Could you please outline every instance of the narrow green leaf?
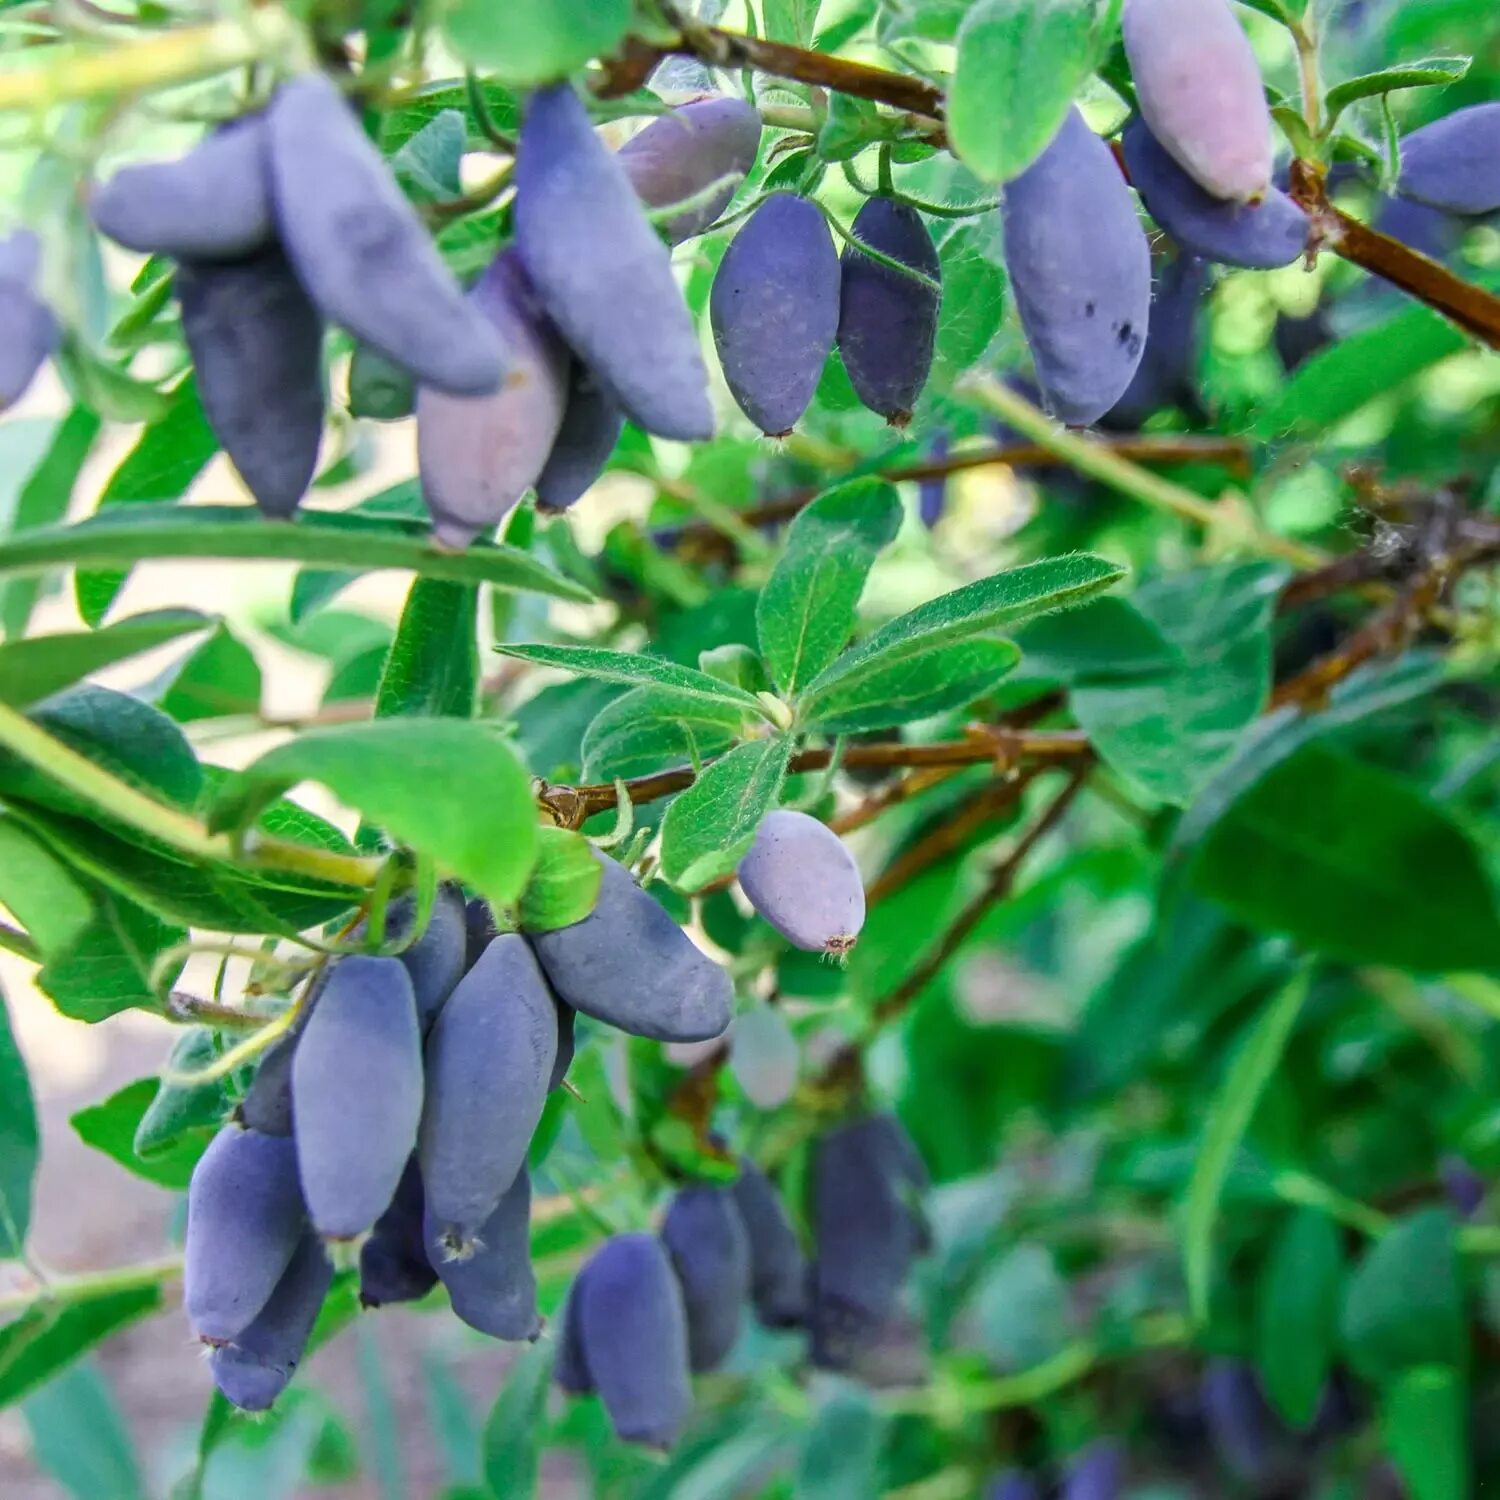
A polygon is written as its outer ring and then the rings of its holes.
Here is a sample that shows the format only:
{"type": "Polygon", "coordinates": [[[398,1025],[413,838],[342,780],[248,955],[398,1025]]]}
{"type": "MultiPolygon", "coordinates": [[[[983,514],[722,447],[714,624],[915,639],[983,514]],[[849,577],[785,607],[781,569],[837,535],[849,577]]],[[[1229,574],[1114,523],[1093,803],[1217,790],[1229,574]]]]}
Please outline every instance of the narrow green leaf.
{"type": "Polygon", "coordinates": [[[158,706],[178,723],[190,723],[213,718],[259,714],[263,689],[261,670],[252,651],[221,623],[202,644],[193,649],[170,671],[157,681],[155,700],[158,706]]]}
{"type": "Polygon", "coordinates": [[[207,1083],[189,1084],[170,1081],[167,1075],[188,1076],[204,1070],[220,1056],[212,1030],[205,1026],[183,1027],[174,1042],[153,1098],[148,1102],[136,1126],[131,1146],[141,1158],[154,1158],[170,1150],[188,1133],[201,1132],[206,1136],[217,1130],[229,1112],[230,1104],[224,1079],[215,1079],[207,1083]]]}
{"type": "Polygon", "coordinates": [[[1293,1427],[1305,1429],[1316,1414],[1335,1355],[1338,1337],[1337,1317],[1343,1268],[1340,1230],[1332,1218],[1310,1207],[1290,1214],[1273,1243],[1258,1285],[1255,1359],[1268,1400],[1293,1427]]]}
{"type": "Polygon", "coordinates": [[[878,1472],[887,1423],[867,1392],[851,1383],[843,1383],[818,1411],[803,1446],[793,1492],[794,1500],[864,1500],[883,1491],[878,1472]]]}
{"type": "Polygon", "coordinates": [[[1329,89],[1325,97],[1326,115],[1330,125],[1352,103],[1360,99],[1382,95],[1397,90],[1421,87],[1446,86],[1465,78],[1472,65],[1472,59],[1464,56],[1430,58],[1394,66],[1340,82],[1329,89]]]}
{"type": "Polygon", "coordinates": [[[80,1363],[54,1377],[22,1402],[22,1410],[31,1433],[32,1447],[38,1465],[78,1500],[137,1500],[144,1492],[130,1434],[104,1380],[90,1364],[80,1363]]]}
{"type": "Polygon", "coordinates": [[[30,1311],[0,1329],[0,1408],[9,1405],[44,1383],[58,1371],[105,1338],[161,1307],[162,1295],[159,1285],[153,1284],[103,1294],[72,1302],[59,1308],[40,1307],[30,1311]]]}
{"type": "Polygon", "coordinates": [[[522,929],[531,932],[546,932],[581,921],[592,911],[598,896],[603,870],[588,841],[579,834],[561,828],[544,826],[538,829],[537,860],[520,901],[519,915],[522,929]]]}
{"type": "Polygon", "coordinates": [[[692,890],[731,872],[752,841],[762,817],[773,807],[786,774],[792,741],[781,736],[747,742],[712,763],[668,808],[662,827],[661,868],[670,881],[682,889],[692,890]]]}
{"type": "Polygon", "coordinates": [[[669,688],[676,693],[705,700],[765,717],[765,709],[754,695],[697,670],[660,657],[588,647],[536,644],[506,644],[495,647],[503,655],[584,676],[633,686],[651,684],[669,688]]]}
{"type": "Polygon", "coordinates": [[[0,1259],[17,1258],[22,1254],[30,1221],[33,1183],[39,1152],[37,1117],[27,1068],[14,1037],[4,996],[0,992],[0,1259]]]}
{"type": "Polygon", "coordinates": [[[1280,1063],[1309,989],[1309,973],[1303,968],[1281,990],[1251,1027],[1227,1071],[1204,1125],[1185,1201],[1183,1232],[1184,1269],[1193,1320],[1202,1326],[1207,1318],[1213,1254],[1213,1237],[1221,1192],[1232,1161],[1267,1086],[1280,1063]]]}
{"type": "Polygon", "coordinates": [[[1214,825],[1190,867],[1193,887],[1259,928],[1287,934],[1311,949],[1341,958],[1425,972],[1500,969],[1500,908],[1480,850],[1454,816],[1402,779],[1322,745],[1309,744],[1257,781],[1214,825]]]}
{"type": "Polygon", "coordinates": [[[191,610],[164,610],[129,617],[97,631],[66,632],[0,644],[0,701],[22,709],[116,662],[147,651],[190,632],[204,630],[213,623],[209,618],[191,610]]]}
{"type": "Polygon", "coordinates": [[[431,547],[429,529],[419,522],[326,510],[303,510],[290,522],[268,522],[253,505],[141,505],[99,514],[72,526],[37,528],[0,548],[0,574],[28,575],[59,567],[106,568],[148,559],[183,557],[302,562],[338,569],[402,568],[426,577],[462,582],[487,582],[493,586],[583,602],[593,597],[582,587],[555,574],[527,554],[493,544],[475,543],[463,552],[441,552],[431,547]]]}
{"type": "Polygon", "coordinates": [[[914,652],[906,642],[892,652],[868,657],[829,687],[809,696],[805,709],[807,726],[828,733],[856,733],[913,722],[963,706],[990,691],[1014,668],[1021,655],[1019,648],[1007,639],[980,639],[940,643],[925,651],[914,652]]]}
{"type": "Polygon", "coordinates": [[[122,1088],[102,1102],[74,1113],[69,1121],[84,1143],[108,1156],[135,1175],[174,1191],[185,1191],[199,1156],[208,1144],[209,1131],[180,1135],[169,1149],[156,1153],[148,1160],[137,1155],[133,1146],[138,1126],[157,1095],[158,1080],[144,1077],[122,1088]]]}
{"type": "Polygon", "coordinates": [[[979,0],[968,8],[958,32],[956,66],[945,108],[949,137],[960,160],[983,181],[1001,183],[1015,178],[1037,159],[1060,128],[1075,95],[1104,54],[1106,38],[1101,35],[1100,20],[1106,8],[1095,0],[979,0]]]}
{"type": "Polygon", "coordinates": [[[1469,1336],[1452,1216],[1446,1209],[1429,1207],[1405,1218],[1367,1250],[1347,1281],[1340,1322],[1342,1340],[1351,1365],[1362,1378],[1378,1384],[1388,1384],[1409,1369],[1422,1365],[1443,1364],[1461,1367],[1467,1363],[1469,1336]]]}
{"type": "Polygon", "coordinates": [[[471,718],[478,683],[477,586],[420,578],[413,581],[382,675],[375,703],[375,717],[414,716],[471,718]]]}
{"type": "Polygon", "coordinates": [[[632,11],[630,0],[548,0],[547,4],[495,5],[486,0],[454,0],[445,13],[444,30],[456,53],[467,62],[481,66],[508,84],[527,85],[550,83],[566,77],[591,60],[614,52],[629,27],[632,11]]]}
{"type": "Polygon", "coordinates": [[[484,1427],[482,1461],[484,1476],[492,1495],[510,1500],[527,1500],[536,1493],[547,1395],[555,1353],[555,1340],[545,1338],[534,1343],[513,1363],[484,1427]]]}
{"type": "Polygon", "coordinates": [[[700,762],[722,753],[735,742],[746,720],[746,711],[740,706],[682,694],[672,689],[646,686],[630,690],[602,708],[589,725],[582,739],[583,773],[588,781],[632,777],[679,764],[700,762]]]}
{"type": "Polygon", "coordinates": [[[1472,1493],[1471,1444],[1468,1435],[1470,1395],[1462,1372],[1450,1366],[1430,1365],[1408,1370],[1384,1394],[1379,1418],[1383,1447],[1404,1480],[1411,1500],[1467,1500],[1472,1493]]]}
{"type": "Polygon", "coordinates": [[[388,719],[310,732],[267,753],[224,786],[209,809],[209,823],[216,829],[241,828],[274,798],[305,779],[320,782],[344,802],[397,839],[432,857],[442,869],[472,885],[494,902],[506,905],[520,896],[536,854],[536,818],[528,776],[512,752],[492,729],[466,720],[388,719]]]}
{"type": "Polygon", "coordinates": [[[899,530],[902,513],[895,487],[879,479],[858,479],[833,488],[802,511],[787,532],[784,550],[758,598],[756,620],[761,651],[777,686],[790,698],[835,661],[853,631],[859,599],[874,560],[899,530]]]}

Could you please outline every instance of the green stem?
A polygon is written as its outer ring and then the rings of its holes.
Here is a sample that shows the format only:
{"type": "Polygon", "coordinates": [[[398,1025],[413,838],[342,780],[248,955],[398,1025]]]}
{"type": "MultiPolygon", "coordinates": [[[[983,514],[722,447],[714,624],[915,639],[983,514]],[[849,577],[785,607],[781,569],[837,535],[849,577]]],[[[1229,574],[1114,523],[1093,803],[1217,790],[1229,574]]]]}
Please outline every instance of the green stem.
{"type": "Polygon", "coordinates": [[[44,1307],[57,1308],[160,1285],[180,1276],[183,1260],[178,1256],[151,1262],[51,1281],[29,1290],[0,1297],[0,1319],[16,1316],[44,1307]]]}
{"type": "MultiPolygon", "coordinates": [[[[1118,455],[1096,439],[1060,427],[1023,397],[989,374],[976,374],[963,379],[958,390],[1006,422],[1028,440],[1058,455],[1074,469],[1144,504],[1157,508],[1211,531],[1221,531],[1229,517],[1224,508],[1118,455]]],[[[1302,567],[1314,567],[1327,560],[1319,550],[1259,530],[1247,519],[1242,529],[1243,539],[1256,550],[1302,567]]]]}
{"type": "Polygon", "coordinates": [[[1382,1237],[1392,1226],[1392,1220],[1386,1215],[1342,1193],[1328,1184],[1300,1171],[1286,1170],[1275,1174],[1271,1182],[1272,1191],[1284,1201],[1319,1211],[1338,1222],[1372,1238],[1382,1237]]]}
{"type": "Polygon", "coordinates": [[[768,126],[814,135],[818,128],[817,114],[810,106],[784,103],[766,103],[758,106],[763,123],[768,126]]]}

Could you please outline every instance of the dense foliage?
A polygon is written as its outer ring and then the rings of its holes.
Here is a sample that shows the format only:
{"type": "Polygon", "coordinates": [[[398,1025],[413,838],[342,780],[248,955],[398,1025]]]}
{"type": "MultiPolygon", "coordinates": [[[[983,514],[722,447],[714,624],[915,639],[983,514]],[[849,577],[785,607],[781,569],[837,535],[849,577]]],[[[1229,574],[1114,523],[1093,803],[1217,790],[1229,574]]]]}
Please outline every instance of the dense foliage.
{"type": "Polygon", "coordinates": [[[1480,0],[699,0],[464,0],[229,7],[4,0],[0,111],[15,197],[0,244],[1,407],[0,590],[0,946],[62,1015],[85,1025],[137,1008],[176,1028],[161,1068],[72,1117],[85,1142],[184,1200],[162,1259],[57,1277],[27,1253],[39,1125],[15,1026],[0,1028],[0,1403],[22,1405],[40,1463],[79,1496],[297,1494],[359,1465],[304,1358],[399,1303],[511,1346],[488,1418],[458,1412],[449,1500],[537,1494],[542,1457],[565,1452],[588,1495],[855,1497],[1469,1496],[1499,1482],[1500,1220],[1485,1188],[1500,1163],[1500,612],[1500,14],[1480,0]],[[113,1334],[155,1314],[185,1320],[204,1349],[202,1426],[183,1466],[133,1455],[88,1359],[113,1334]],[[327,670],[321,706],[273,714],[272,645],[327,670]],[[163,560],[213,562],[226,582],[222,616],[180,607],[163,560]],[[410,577],[394,621],[341,596],[385,569],[410,577]],[[274,612],[234,593],[250,562],[280,565],[274,612]]]}

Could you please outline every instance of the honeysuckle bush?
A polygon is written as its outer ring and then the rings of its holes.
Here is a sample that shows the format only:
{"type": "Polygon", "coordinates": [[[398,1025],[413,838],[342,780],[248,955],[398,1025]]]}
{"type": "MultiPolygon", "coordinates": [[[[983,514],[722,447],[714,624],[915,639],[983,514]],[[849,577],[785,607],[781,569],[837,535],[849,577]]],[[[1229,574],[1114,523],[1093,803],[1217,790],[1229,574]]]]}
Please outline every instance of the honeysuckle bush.
{"type": "Polygon", "coordinates": [[[255,1212],[197,1182],[186,1309],[230,1404],[184,1350],[183,1465],[132,1452],[89,1355],[141,1318],[181,1318],[181,1234],[150,1261],[56,1275],[28,1252],[38,1121],[14,1027],[0,1033],[0,1399],[23,1409],[37,1462],[76,1495],[223,1495],[249,1454],[278,1454],[279,1494],[390,1467],[319,1393],[319,1350],[387,1299],[521,1340],[496,1359],[494,1408],[463,1414],[449,1498],[536,1494],[542,1455],[566,1451],[581,1494],[829,1496],[1391,1494],[1454,1500],[1500,1481],[1493,1434],[1500,915],[1499,556],[1500,18],[1488,2],[1125,0],[1105,0],[586,0],[118,9],[19,2],[0,8],[7,213],[0,255],[0,384],[17,409],[0,420],[0,930],[15,1007],[49,1004],[80,1026],[135,1008],[172,1023],[160,1069],[74,1115],[71,1128],[127,1171],[181,1196],[205,1151],[259,1143],[292,1172],[255,1212]],[[186,609],[163,579],[141,612],[130,571],[159,559],[199,559],[226,580],[223,616],[186,609]],[[466,1131],[494,1181],[424,1235],[418,1169],[451,1187],[466,1131]],[[273,715],[272,642],[327,664],[322,705],[273,715]],[[780,1280],[730,1253],[697,1246],[785,1212],[780,1280]],[[570,1285],[605,1245],[629,1295],[565,1321],[570,1285]],[[394,619],[340,597],[376,569],[410,578],[394,619]],[[424,1082],[473,1075],[448,1137],[422,1108],[424,1082]],[[477,983],[504,958],[513,1019],[497,1042],[477,983]],[[248,562],[278,564],[275,615],[236,602],[248,562]],[[273,1358],[254,1314],[276,1288],[298,1333],[273,1358]],[[605,1338],[622,1306],[655,1323],[639,1347],[605,1338]],[[515,1317],[497,1316],[483,1230],[515,1317]],[[397,452],[409,478],[374,481],[375,456],[397,452]]]}

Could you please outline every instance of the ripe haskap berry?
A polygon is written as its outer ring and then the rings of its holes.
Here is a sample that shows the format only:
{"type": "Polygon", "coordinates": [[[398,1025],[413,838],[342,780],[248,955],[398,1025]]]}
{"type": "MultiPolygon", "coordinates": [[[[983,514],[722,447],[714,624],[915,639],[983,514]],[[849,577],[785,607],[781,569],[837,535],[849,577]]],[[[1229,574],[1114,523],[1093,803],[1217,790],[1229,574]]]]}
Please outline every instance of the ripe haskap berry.
{"type": "Polygon", "coordinates": [[[614,860],[596,852],[604,871],[596,906],[586,919],[564,928],[527,937],[547,978],[561,999],[575,1009],[633,1034],[665,1041],[704,1041],[720,1036],[731,1022],[734,989],[726,972],[700,951],[660,904],[636,884],[628,871],[614,860]]]}
{"type": "Polygon", "coordinates": [[[457,394],[476,395],[496,391],[506,366],[505,352],[493,328],[466,299],[434,247],[418,216],[334,85],[320,74],[304,74],[280,86],[267,111],[266,123],[274,212],[282,243],[300,281],[325,316],[435,388],[457,394]]]}
{"type": "Polygon", "coordinates": [[[505,252],[492,263],[470,294],[473,304],[499,332],[511,354],[511,363],[501,387],[489,394],[476,396],[451,395],[427,386],[420,387],[416,402],[419,466],[423,492],[439,541],[460,548],[479,534],[493,529],[538,479],[553,448],[564,414],[569,353],[542,312],[521,264],[513,252],[505,252]]]}
{"type": "MultiPolygon", "coordinates": [[[[419,938],[395,956],[410,976],[418,1021],[425,1035],[441,1008],[467,968],[466,907],[460,888],[446,883],[438,888],[426,927],[419,938]]],[[[415,902],[404,896],[391,904],[386,919],[386,938],[399,940],[408,932],[415,913],[415,902]]],[[[363,935],[364,923],[355,933],[363,935]]]]}
{"type": "Polygon", "coordinates": [[[598,480],[621,434],[624,417],[615,401],[581,361],[572,359],[569,369],[564,411],[554,443],[535,485],[538,506],[542,511],[559,512],[569,507],[598,480]]]}
{"type": "Polygon", "coordinates": [[[333,1238],[350,1238],[370,1228],[390,1204],[416,1140],[423,1095],[421,1040],[410,976],[397,959],[354,955],[338,960],[298,1042],[292,1064],[292,1105],[299,1172],[311,1219],[320,1233],[333,1238]]]}
{"type": "Polygon", "coordinates": [[[725,379],[739,408],[768,436],[784,436],[792,430],[811,400],[836,337],[839,319],[840,264],[827,223],[816,205],[791,193],[775,193],[762,202],[731,241],[717,270],[710,295],[710,323],[725,379]]]}
{"type": "Polygon", "coordinates": [[[1220,1359],[1210,1362],[1203,1375],[1200,1390],[1201,1403],[1211,1440],[1221,1462],[1242,1482],[1252,1482],[1266,1475],[1277,1464],[1277,1448],[1285,1432],[1266,1400],[1253,1370],[1240,1360],[1220,1359]]]}
{"type": "MultiPolygon", "coordinates": [[[[936,525],[945,508],[947,492],[947,475],[939,475],[919,481],[918,490],[918,513],[923,525],[930,529],[936,525]]],[[[928,450],[928,458],[934,463],[941,463],[947,458],[950,446],[947,436],[940,432],[934,438],[928,450]]]]}
{"type": "Polygon", "coordinates": [[[239,1336],[268,1300],[307,1230],[307,1217],[298,1177],[293,1141],[231,1126],[219,1131],[195,1167],[188,1192],[183,1287],[185,1308],[195,1335],[207,1342],[223,1342],[239,1336]]]}
{"type": "Polygon", "coordinates": [[[268,1410],[290,1381],[300,1361],[332,1279],[332,1265],[318,1236],[310,1231],[303,1236],[264,1307],[233,1341],[215,1348],[210,1355],[210,1368],[215,1385],[232,1404],[243,1410],[257,1412],[268,1410]]]}
{"type": "Polygon", "coordinates": [[[1190,412],[1198,410],[1196,375],[1199,355],[1199,316],[1209,285],[1207,264],[1195,257],[1180,256],[1166,264],[1159,277],[1151,309],[1149,329],[1142,360],[1126,392],[1099,424],[1106,428],[1119,431],[1136,430],[1156,411],[1175,405],[1190,412]]]}
{"type": "Polygon", "coordinates": [[[543,1108],[556,1057],[558,1036],[557,1013],[542,974],[525,939],[514,933],[497,936],[449,997],[428,1040],[426,1063],[426,1099],[418,1141],[429,1220],[437,1225],[450,1247],[461,1255],[520,1172],[543,1108]]]}
{"type": "Polygon", "coordinates": [[[811,1211],[816,1257],[810,1277],[813,1360],[822,1367],[845,1367],[862,1346],[874,1339],[893,1314],[911,1265],[926,1243],[918,1199],[926,1184],[926,1174],[909,1138],[894,1116],[875,1114],[834,1129],[817,1141],[812,1162],[811,1211]]]}
{"type": "Polygon", "coordinates": [[[210,426],[264,514],[283,520],[293,514],[311,482],[316,466],[325,415],[322,363],[322,321],[279,248],[275,245],[236,261],[182,261],[174,282],[181,307],[184,338],[194,363],[198,393],[210,426]]]}
{"type": "Polygon", "coordinates": [[[1133,376],[1144,351],[1151,296],[1150,250],[1129,193],[1111,152],[1074,108],[1040,159],[1004,188],[1001,208],[1005,259],[1020,316],[1045,401],[1059,419],[1083,427],[1098,420],[1120,399],[1133,376]]]}
{"type": "Polygon", "coordinates": [[[733,1196],[727,1189],[698,1183],[679,1190],[671,1202],[660,1231],[682,1291],[687,1323],[690,1370],[699,1373],[716,1370],[730,1354],[739,1333],[743,1306],[750,1292],[750,1253],[747,1235],[733,1196]]]}
{"type": "Polygon", "coordinates": [[[758,1320],[765,1326],[778,1329],[798,1326],[805,1320],[807,1264],[794,1229],[774,1185],[753,1163],[742,1159],[740,1175],[730,1189],[746,1233],[750,1259],[750,1295],[758,1320]]]}
{"type": "Polygon", "coordinates": [[[572,1395],[591,1394],[594,1388],[582,1340],[580,1311],[582,1286],[587,1270],[586,1265],[574,1280],[561,1315],[552,1377],[559,1388],[572,1395]]]}
{"type": "Polygon", "coordinates": [[[1023,1472],[1013,1470],[994,1478],[986,1491],[985,1500],[1041,1500],[1041,1491],[1036,1481],[1023,1472]]]}
{"type": "Polygon", "coordinates": [[[737,1016],[733,1024],[730,1064],[734,1077],[751,1102],[761,1109],[775,1109],[786,1103],[795,1089],[800,1069],[800,1050],[780,1006],[760,1005],[737,1016]]]}
{"type": "Polygon", "coordinates": [[[1256,57],[1227,0],[1125,0],[1122,20],[1123,40],[1142,112],[1155,138],[1198,184],[1216,198],[1247,203],[1263,196],[1271,185],[1272,138],[1269,108],[1256,57]]]}
{"type": "MultiPolygon", "coordinates": [[[[851,382],[861,401],[897,427],[906,425],[932,366],[941,293],[876,261],[849,244],[842,253],[838,345],[851,382]]],[[[937,282],[942,275],[937,251],[919,213],[908,206],[883,197],[871,197],[860,209],[851,228],[855,239],[937,282]]]]}
{"type": "Polygon", "coordinates": [[[578,1327],[588,1373],[619,1438],[663,1450],[673,1445],[691,1406],[687,1327],[682,1294],[665,1248],[652,1234],[623,1234],[606,1241],[586,1265],[574,1287],[578,1302],[578,1327]]]}
{"type": "Polygon", "coordinates": [[[426,1255],[424,1234],[424,1194],[419,1164],[414,1154],[408,1161],[392,1201],[360,1248],[360,1301],[366,1308],[421,1299],[439,1280],[426,1255]]]}
{"type": "MultiPolygon", "coordinates": [[[[654,210],[692,199],[726,177],[743,178],[755,164],[763,128],[757,109],[741,99],[720,97],[692,101],[654,119],[620,149],[616,156],[643,203],[654,210]]],[[[683,211],[659,227],[673,245],[697,235],[714,222],[733,197],[737,184],[729,181],[696,207],[683,211]]]]}
{"type": "Polygon", "coordinates": [[[523,1168],[478,1231],[458,1255],[452,1251],[445,1228],[432,1215],[430,1200],[423,1230],[428,1258],[448,1291],[455,1314],[468,1325],[485,1334],[508,1341],[534,1340],[542,1328],[536,1302],[536,1284],[529,1256],[530,1180],[523,1168]]]}
{"type": "Polygon", "coordinates": [[[12,405],[23,396],[43,363],[55,350],[60,333],[54,316],[33,292],[40,256],[40,243],[30,230],[19,229],[0,240],[0,412],[12,405]]]}
{"type": "Polygon", "coordinates": [[[686,441],[710,438],[715,424],[696,331],[673,274],[669,252],[651,225],[624,168],[596,134],[584,106],[568,83],[542,89],[532,94],[521,129],[515,179],[515,244],[545,309],[566,340],[634,422],[659,436],[686,441]]]}
{"type": "Polygon", "coordinates": [[[415,407],[416,383],[409,371],[369,346],[360,343],[354,350],[348,371],[348,410],[355,417],[384,421],[400,420],[412,415],[415,407]]]}
{"type": "Polygon", "coordinates": [[[1487,102],[1456,111],[1409,134],[1401,140],[1401,167],[1397,190],[1403,197],[1456,214],[1473,218],[1500,210],[1500,102],[1487,102]]]}
{"type": "Polygon", "coordinates": [[[739,864],[737,874],[742,889],[755,910],[794,945],[807,951],[843,954],[853,946],[865,921],[865,894],[858,869],[839,837],[818,820],[796,810],[782,809],[767,814],[760,823],[753,844],[739,864]]]}
{"type": "Polygon", "coordinates": [[[559,1087],[564,1080],[571,1065],[575,1054],[576,1011],[552,993],[552,998],[557,1016],[558,1036],[557,1050],[548,1086],[549,1093],[559,1087]]]}
{"type": "Polygon", "coordinates": [[[126,165],[91,193],[89,211],[98,230],[130,250],[180,259],[232,260],[250,255],[271,245],[275,234],[263,118],[247,116],[212,132],[179,159],[126,165]]]}
{"type": "Polygon", "coordinates": [[[1122,1493],[1124,1465],[1121,1450],[1113,1442],[1097,1441],[1085,1450],[1070,1466],[1059,1492],[1059,1500],[1118,1500],[1122,1493]]]}
{"type": "Polygon", "coordinates": [[[1268,269],[1290,265],[1304,253],[1311,232],[1306,213],[1280,189],[1270,186],[1257,203],[1224,200],[1206,192],[1157,141],[1143,120],[1137,117],[1125,127],[1121,143],[1130,178],[1154,220],[1183,250],[1226,265],[1256,269],[1268,269]]]}

